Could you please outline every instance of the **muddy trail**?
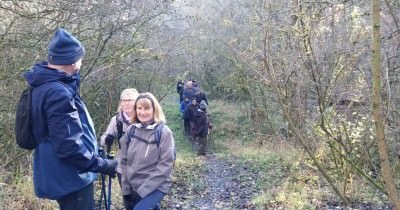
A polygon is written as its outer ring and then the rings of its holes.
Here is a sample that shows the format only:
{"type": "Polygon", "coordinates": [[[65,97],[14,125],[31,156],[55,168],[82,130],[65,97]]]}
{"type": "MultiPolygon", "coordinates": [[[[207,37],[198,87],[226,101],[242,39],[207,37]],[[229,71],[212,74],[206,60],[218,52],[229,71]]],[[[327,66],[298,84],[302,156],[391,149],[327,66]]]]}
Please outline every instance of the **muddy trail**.
{"type": "Polygon", "coordinates": [[[255,196],[259,191],[256,184],[258,175],[258,172],[252,170],[242,164],[237,164],[238,161],[233,157],[225,157],[221,158],[214,154],[208,154],[210,155],[200,157],[204,162],[202,173],[197,176],[191,186],[185,186],[185,184],[179,182],[179,180],[174,183],[174,190],[168,196],[163,203],[165,209],[197,209],[201,210],[226,209],[256,209],[251,203],[251,198],[255,196]]]}
{"type": "MultiPolygon", "coordinates": [[[[259,209],[271,209],[275,210],[289,209],[284,204],[277,202],[255,206],[252,202],[253,199],[262,193],[258,182],[261,181],[261,177],[266,175],[251,165],[254,163],[248,161],[244,162],[233,156],[229,155],[228,156],[215,153],[197,157],[203,161],[200,172],[193,177],[190,182],[184,182],[181,176],[173,181],[173,187],[170,193],[166,196],[162,202],[162,209],[168,209],[177,210],[181,209],[200,210],[213,210],[238,209],[242,210],[259,209]]],[[[326,200],[324,201],[318,201],[312,209],[325,210],[343,210],[347,209],[364,210],[389,210],[393,209],[390,204],[386,203],[380,204],[365,202],[356,202],[352,203],[350,208],[344,206],[342,202],[335,200],[326,200]]],[[[278,177],[269,173],[268,177],[271,179],[282,179],[285,177],[278,177]]],[[[297,209],[291,207],[290,209],[297,209]]]]}
{"type": "MultiPolygon", "coordinates": [[[[184,183],[179,180],[175,180],[173,184],[173,189],[165,198],[162,203],[162,208],[176,210],[180,209],[201,210],[207,210],[238,209],[242,210],[259,209],[287,209],[278,202],[272,205],[266,205],[262,207],[252,204],[251,199],[261,193],[257,181],[262,174],[258,171],[251,168],[251,162],[244,163],[232,156],[219,157],[218,154],[211,154],[204,157],[198,157],[205,161],[201,173],[197,175],[190,185],[184,183]]],[[[389,210],[394,209],[388,204],[358,203],[353,203],[350,209],[360,210],[389,210]]],[[[322,201],[312,209],[325,210],[342,210],[349,209],[343,206],[341,202],[333,201],[322,201]]],[[[272,176],[271,178],[277,178],[272,176]]]]}

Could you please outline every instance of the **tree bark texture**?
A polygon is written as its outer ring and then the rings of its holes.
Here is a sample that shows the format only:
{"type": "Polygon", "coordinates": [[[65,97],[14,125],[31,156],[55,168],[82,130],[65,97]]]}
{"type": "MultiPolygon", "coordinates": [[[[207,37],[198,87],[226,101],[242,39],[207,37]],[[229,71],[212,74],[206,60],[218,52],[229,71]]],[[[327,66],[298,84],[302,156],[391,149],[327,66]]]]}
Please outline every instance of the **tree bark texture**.
{"type": "Polygon", "coordinates": [[[376,131],[376,136],[381,164],[381,168],[384,181],[391,202],[394,207],[394,209],[399,210],[400,208],[400,202],[390,166],[387,147],[386,145],[384,127],[381,106],[382,102],[381,91],[381,62],[380,21],[380,0],[372,0],[372,27],[373,31],[372,42],[372,67],[373,83],[372,106],[372,113],[376,131]]]}

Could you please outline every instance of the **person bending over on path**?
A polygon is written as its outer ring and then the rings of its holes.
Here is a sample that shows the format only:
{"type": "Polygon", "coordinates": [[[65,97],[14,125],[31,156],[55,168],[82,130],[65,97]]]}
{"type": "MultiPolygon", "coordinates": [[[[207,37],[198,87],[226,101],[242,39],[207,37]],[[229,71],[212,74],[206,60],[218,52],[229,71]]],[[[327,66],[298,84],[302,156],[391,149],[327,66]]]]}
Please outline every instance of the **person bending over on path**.
{"type": "Polygon", "coordinates": [[[135,112],[131,120],[132,124],[127,130],[121,141],[121,157],[120,162],[122,173],[122,193],[125,198],[124,203],[126,209],[134,210],[153,209],[160,209],[159,203],[162,199],[169,191],[171,187],[171,175],[173,168],[175,156],[175,146],[173,134],[167,125],[163,111],[159,103],[151,93],[142,93],[137,98],[134,106],[135,112]],[[157,126],[162,126],[160,142],[156,143],[156,132],[157,126]]]}
{"type": "MultiPolygon", "coordinates": [[[[118,148],[116,158],[118,161],[120,158],[120,154],[121,145],[120,140],[123,135],[130,124],[130,119],[134,113],[134,103],[136,99],[139,94],[137,90],[133,88],[129,88],[122,91],[120,95],[120,99],[118,109],[118,113],[112,117],[110,121],[106,131],[101,137],[100,143],[102,147],[103,146],[107,147],[107,153],[110,152],[111,147],[114,143],[114,139],[117,139],[118,143],[118,148]]],[[[121,186],[121,171],[120,167],[117,167],[117,175],[120,186],[121,186]]]]}
{"type": "Polygon", "coordinates": [[[63,29],[58,29],[55,33],[48,46],[48,62],[42,62],[34,65],[32,69],[24,74],[29,85],[33,87],[32,94],[31,115],[33,120],[32,125],[33,136],[38,145],[33,154],[33,180],[35,194],[40,198],[52,199],[57,201],[61,210],[94,210],[94,194],[93,183],[99,172],[113,176],[116,171],[117,161],[104,159],[98,155],[98,148],[94,126],[85,104],[79,94],[80,75],[79,71],[84,53],[84,48],[80,42],[68,32],[63,29]]]}

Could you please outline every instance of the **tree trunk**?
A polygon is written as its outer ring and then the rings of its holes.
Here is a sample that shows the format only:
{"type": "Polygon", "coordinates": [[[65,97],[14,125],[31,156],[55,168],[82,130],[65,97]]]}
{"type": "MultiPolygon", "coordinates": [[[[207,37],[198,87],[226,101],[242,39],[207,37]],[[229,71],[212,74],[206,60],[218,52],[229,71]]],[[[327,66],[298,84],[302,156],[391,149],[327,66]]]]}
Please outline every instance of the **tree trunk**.
{"type": "Polygon", "coordinates": [[[381,57],[380,26],[380,0],[372,0],[372,26],[373,30],[372,45],[372,67],[373,83],[372,106],[372,113],[375,124],[376,132],[376,137],[378,145],[380,159],[381,163],[382,173],[385,185],[388,192],[389,198],[394,207],[394,209],[399,210],[400,208],[400,202],[395,184],[393,178],[391,170],[385,138],[384,126],[383,122],[381,106],[382,102],[381,93],[381,57]]]}

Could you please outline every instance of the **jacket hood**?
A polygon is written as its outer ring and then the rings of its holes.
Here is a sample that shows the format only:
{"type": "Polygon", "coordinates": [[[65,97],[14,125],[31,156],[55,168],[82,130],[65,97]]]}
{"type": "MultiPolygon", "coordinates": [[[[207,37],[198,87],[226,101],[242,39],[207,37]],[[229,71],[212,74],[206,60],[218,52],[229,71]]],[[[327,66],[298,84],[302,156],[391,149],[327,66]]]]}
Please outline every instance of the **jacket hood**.
{"type": "Polygon", "coordinates": [[[197,109],[196,114],[195,112],[195,116],[200,116],[204,113],[206,113],[201,109],[197,109]]]}
{"type": "Polygon", "coordinates": [[[50,68],[47,66],[47,62],[43,62],[41,63],[35,64],[30,70],[25,72],[24,76],[26,80],[31,86],[35,87],[47,82],[51,82],[58,81],[68,84],[74,87],[78,87],[80,78],[79,71],[72,75],[69,75],[63,71],[55,69],[50,68]]]}

